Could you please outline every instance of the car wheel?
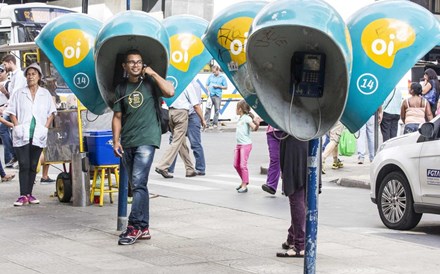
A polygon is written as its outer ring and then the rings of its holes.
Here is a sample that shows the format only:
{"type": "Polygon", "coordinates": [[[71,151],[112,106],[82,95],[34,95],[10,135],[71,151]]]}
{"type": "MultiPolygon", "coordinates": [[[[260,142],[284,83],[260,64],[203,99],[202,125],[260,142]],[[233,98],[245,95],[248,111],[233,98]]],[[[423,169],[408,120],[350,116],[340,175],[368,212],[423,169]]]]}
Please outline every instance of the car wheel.
{"type": "Polygon", "coordinates": [[[414,212],[412,192],[407,179],[401,172],[394,171],[387,175],[381,182],[377,197],[378,201],[377,205],[380,217],[385,226],[392,229],[401,230],[408,230],[414,228],[419,222],[422,216],[422,214],[414,212]]]}

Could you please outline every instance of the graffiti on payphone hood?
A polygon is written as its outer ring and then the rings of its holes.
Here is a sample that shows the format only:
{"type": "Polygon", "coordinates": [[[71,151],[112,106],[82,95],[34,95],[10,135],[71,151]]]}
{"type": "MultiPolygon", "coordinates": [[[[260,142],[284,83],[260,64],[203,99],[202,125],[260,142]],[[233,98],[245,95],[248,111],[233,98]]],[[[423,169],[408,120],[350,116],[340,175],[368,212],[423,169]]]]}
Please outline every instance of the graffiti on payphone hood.
{"type": "Polygon", "coordinates": [[[367,56],[377,64],[385,68],[391,68],[393,65],[397,51],[410,46],[415,42],[415,31],[410,25],[405,22],[399,20],[388,18],[382,18],[384,19],[379,19],[372,22],[366,26],[362,33],[361,40],[362,47],[364,50],[367,56]]]}
{"type": "Polygon", "coordinates": [[[220,59],[225,60],[231,60],[228,64],[228,70],[238,70],[238,67],[242,65],[246,62],[246,47],[248,32],[254,18],[248,17],[239,17],[231,20],[227,22],[219,28],[217,35],[218,44],[224,48],[218,54],[220,59]]]}

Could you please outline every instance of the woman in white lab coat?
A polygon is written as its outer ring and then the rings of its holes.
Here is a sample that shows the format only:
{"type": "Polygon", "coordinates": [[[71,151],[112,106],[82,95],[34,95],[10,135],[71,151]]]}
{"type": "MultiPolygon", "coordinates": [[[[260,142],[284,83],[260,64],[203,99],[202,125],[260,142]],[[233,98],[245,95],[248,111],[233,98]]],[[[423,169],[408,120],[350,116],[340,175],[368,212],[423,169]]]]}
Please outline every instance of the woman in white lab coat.
{"type": "Polygon", "coordinates": [[[13,144],[19,164],[20,196],[14,204],[14,206],[20,206],[30,204],[38,204],[39,200],[35,198],[32,194],[33,187],[36,175],[36,171],[40,155],[44,147],[46,147],[48,129],[54,117],[56,110],[52,97],[47,89],[40,87],[41,80],[43,75],[40,66],[34,62],[23,71],[27,81],[27,86],[21,89],[16,91],[10,99],[6,112],[10,114],[11,120],[14,125],[13,130],[13,144]]]}

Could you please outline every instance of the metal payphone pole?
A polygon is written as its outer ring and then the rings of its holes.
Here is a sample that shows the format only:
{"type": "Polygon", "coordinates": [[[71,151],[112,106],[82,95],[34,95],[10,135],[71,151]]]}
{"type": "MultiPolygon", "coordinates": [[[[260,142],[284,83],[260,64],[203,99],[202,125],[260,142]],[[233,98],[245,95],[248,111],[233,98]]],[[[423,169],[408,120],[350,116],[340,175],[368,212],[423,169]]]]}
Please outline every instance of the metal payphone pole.
{"type": "Polygon", "coordinates": [[[320,138],[308,141],[308,172],[306,192],[306,236],[304,266],[304,273],[311,274],[316,272],[316,263],[317,241],[318,217],[318,204],[319,184],[320,172],[319,168],[321,159],[320,146],[320,138]]]}
{"type": "Polygon", "coordinates": [[[121,162],[119,166],[119,180],[118,201],[118,208],[117,229],[119,231],[124,230],[127,225],[127,208],[128,186],[128,178],[127,173],[123,164],[122,163],[122,159],[121,162]]]}
{"type": "MultiPolygon", "coordinates": [[[[128,186],[128,176],[124,166],[121,158],[121,161],[119,167],[119,178],[118,201],[118,211],[117,226],[117,230],[120,231],[124,230],[127,225],[127,208],[128,186]]],[[[126,6],[127,10],[130,10],[130,0],[126,0],[126,6]]]]}

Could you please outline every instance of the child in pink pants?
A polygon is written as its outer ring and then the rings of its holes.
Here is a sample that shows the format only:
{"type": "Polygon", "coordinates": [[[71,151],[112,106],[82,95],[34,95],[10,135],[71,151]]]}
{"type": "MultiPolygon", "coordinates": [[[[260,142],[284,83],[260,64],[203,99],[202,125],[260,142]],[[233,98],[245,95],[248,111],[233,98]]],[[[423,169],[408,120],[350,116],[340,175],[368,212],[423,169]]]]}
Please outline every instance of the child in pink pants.
{"type": "Polygon", "coordinates": [[[250,108],[248,104],[242,99],[239,103],[238,101],[236,112],[240,117],[237,124],[236,132],[236,136],[237,144],[235,148],[234,155],[234,167],[237,171],[240,177],[242,182],[236,189],[240,193],[244,193],[248,192],[247,185],[249,182],[249,174],[248,170],[247,163],[250,153],[252,149],[252,141],[250,137],[250,133],[251,129],[255,131],[259,129],[260,120],[258,117],[254,119],[252,114],[250,112],[250,108]]]}

